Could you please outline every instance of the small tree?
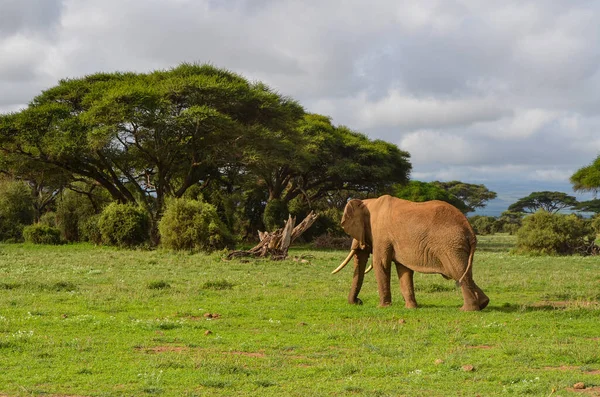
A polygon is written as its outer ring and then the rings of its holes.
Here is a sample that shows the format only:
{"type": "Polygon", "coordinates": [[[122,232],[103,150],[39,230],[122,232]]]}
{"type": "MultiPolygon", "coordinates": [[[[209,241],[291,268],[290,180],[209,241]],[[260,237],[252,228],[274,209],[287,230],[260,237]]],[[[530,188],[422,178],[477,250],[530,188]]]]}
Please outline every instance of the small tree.
{"type": "Polygon", "coordinates": [[[166,248],[178,250],[208,250],[221,249],[230,246],[234,240],[225,225],[219,218],[216,208],[212,205],[201,201],[182,198],[169,200],[164,214],[158,227],[161,238],[161,244],[166,248]]]}
{"type": "Polygon", "coordinates": [[[110,245],[114,245],[122,247],[129,247],[142,244],[149,239],[149,223],[147,214],[139,207],[131,204],[119,204],[115,202],[107,206],[102,213],[98,221],[98,225],[102,238],[102,243],[110,245]]]}
{"type": "Polygon", "coordinates": [[[528,196],[520,199],[516,202],[509,206],[508,211],[534,213],[540,209],[542,209],[551,213],[556,213],[560,210],[575,207],[578,203],[575,197],[567,195],[566,193],[560,192],[543,191],[541,192],[533,192],[528,196]]]}
{"type": "Polygon", "coordinates": [[[539,211],[534,214],[524,218],[523,225],[517,233],[517,251],[541,254],[559,255],[586,254],[594,253],[597,249],[594,243],[596,236],[590,221],[577,216],[573,214],[568,215],[551,213],[547,211],[539,211]]]}

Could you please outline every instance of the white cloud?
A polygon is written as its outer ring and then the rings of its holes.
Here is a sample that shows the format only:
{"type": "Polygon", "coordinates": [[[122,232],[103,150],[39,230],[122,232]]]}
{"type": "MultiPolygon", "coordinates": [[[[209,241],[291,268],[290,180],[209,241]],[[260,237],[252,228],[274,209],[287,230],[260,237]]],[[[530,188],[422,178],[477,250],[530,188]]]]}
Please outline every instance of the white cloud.
{"type": "Polygon", "coordinates": [[[357,124],[364,128],[369,128],[385,126],[406,130],[423,128],[452,127],[497,119],[508,113],[508,108],[491,98],[436,98],[432,97],[420,98],[403,94],[396,89],[392,89],[387,96],[377,101],[371,103],[363,93],[357,97],[355,106],[360,107],[357,116],[357,124]]]}
{"type": "Polygon", "coordinates": [[[462,136],[446,132],[427,130],[421,130],[404,135],[398,146],[410,152],[412,161],[416,164],[434,164],[461,165],[472,164],[482,160],[481,156],[485,154],[483,148],[478,146],[477,142],[471,141],[462,136]]]}

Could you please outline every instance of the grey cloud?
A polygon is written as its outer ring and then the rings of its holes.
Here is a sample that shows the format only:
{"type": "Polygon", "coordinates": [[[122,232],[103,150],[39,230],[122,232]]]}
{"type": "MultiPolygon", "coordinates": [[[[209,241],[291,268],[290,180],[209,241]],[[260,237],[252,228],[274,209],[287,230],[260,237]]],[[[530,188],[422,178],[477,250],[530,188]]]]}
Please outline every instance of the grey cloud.
{"type": "Polygon", "coordinates": [[[402,142],[410,136],[415,175],[461,175],[465,178],[498,178],[504,174],[519,178],[562,178],[580,165],[588,164],[600,149],[600,140],[596,138],[600,122],[600,43],[595,38],[600,36],[600,4],[583,0],[565,2],[544,0],[485,2],[475,0],[367,1],[218,0],[129,0],[4,0],[0,5],[0,108],[13,109],[62,78],[115,70],[145,71],[172,67],[182,62],[209,62],[264,82],[280,92],[298,99],[308,110],[333,115],[333,121],[392,142],[402,142]],[[450,136],[455,149],[433,144],[450,136]],[[22,36],[31,42],[14,41],[22,36]]]}
{"type": "Polygon", "coordinates": [[[0,35],[5,36],[21,33],[27,34],[32,32],[36,33],[47,32],[55,27],[59,23],[63,7],[63,1],[59,0],[2,0],[0,7],[0,35]]]}

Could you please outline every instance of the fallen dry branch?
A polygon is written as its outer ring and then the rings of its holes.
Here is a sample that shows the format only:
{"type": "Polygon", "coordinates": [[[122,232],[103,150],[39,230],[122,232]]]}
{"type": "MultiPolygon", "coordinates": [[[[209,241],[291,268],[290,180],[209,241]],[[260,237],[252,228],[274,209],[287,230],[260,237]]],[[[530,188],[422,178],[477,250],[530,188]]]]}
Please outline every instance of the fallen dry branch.
{"type": "Polygon", "coordinates": [[[269,257],[274,260],[282,260],[286,258],[290,244],[306,231],[314,223],[319,215],[311,211],[301,223],[295,226],[295,217],[289,216],[284,227],[272,232],[259,232],[260,241],[256,246],[251,249],[246,251],[242,250],[233,251],[226,257],[229,259],[240,257],[246,257],[250,256],[259,257],[269,257]]]}

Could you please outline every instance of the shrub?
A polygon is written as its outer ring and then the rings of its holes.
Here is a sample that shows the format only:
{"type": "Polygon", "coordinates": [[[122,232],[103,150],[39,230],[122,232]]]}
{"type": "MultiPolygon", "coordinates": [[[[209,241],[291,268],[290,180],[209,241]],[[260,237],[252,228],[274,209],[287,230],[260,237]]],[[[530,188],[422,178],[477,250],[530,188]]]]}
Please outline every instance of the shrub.
{"type": "Polygon", "coordinates": [[[575,215],[554,214],[541,210],[532,215],[525,217],[522,226],[517,233],[517,250],[521,252],[527,252],[540,254],[563,255],[569,255],[577,253],[582,254],[590,253],[594,248],[595,233],[591,226],[591,222],[575,215]]]}
{"type": "Polygon", "coordinates": [[[596,234],[600,234],[600,215],[596,214],[592,219],[591,217],[591,226],[592,228],[596,234]]]}
{"type": "Polygon", "coordinates": [[[80,220],[78,228],[79,228],[79,233],[80,241],[86,241],[91,242],[98,245],[102,243],[102,235],[98,224],[101,214],[96,214],[98,215],[93,215],[83,219],[84,220],[80,220]]]}
{"type": "Polygon", "coordinates": [[[102,243],[109,245],[114,245],[122,247],[130,247],[140,245],[149,239],[149,224],[147,214],[140,208],[131,204],[126,204],[110,203],[101,214],[98,220],[98,226],[102,239],[102,243]]]}
{"type": "Polygon", "coordinates": [[[51,211],[44,213],[40,218],[39,223],[45,225],[52,227],[58,228],[58,225],[56,212],[52,211],[51,211]]]}
{"type": "Polygon", "coordinates": [[[34,210],[31,189],[23,182],[4,179],[0,178],[0,241],[19,241],[22,239],[23,227],[33,222],[34,210]]]}
{"type": "Polygon", "coordinates": [[[516,234],[518,230],[522,224],[522,218],[524,217],[524,213],[517,212],[511,211],[504,211],[501,215],[496,221],[494,228],[497,232],[501,232],[508,233],[512,235],[516,234]]]}
{"type": "Polygon", "coordinates": [[[23,230],[23,236],[26,242],[37,244],[46,244],[57,245],[61,243],[60,232],[58,228],[39,223],[27,226],[25,226],[23,230]]]}
{"type": "Polygon", "coordinates": [[[232,245],[234,241],[228,229],[220,219],[214,206],[202,201],[180,198],[170,200],[160,221],[158,227],[161,238],[161,244],[166,248],[178,250],[210,250],[221,249],[232,245]]]}
{"type": "Polygon", "coordinates": [[[489,216],[476,215],[469,218],[469,222],[470,222],[476,234],[481,235],[485,235],[494,234],[496,231],[495,226],[496,222],[496,218],[489,216]]]}

